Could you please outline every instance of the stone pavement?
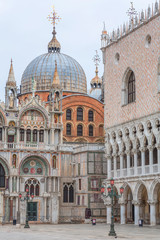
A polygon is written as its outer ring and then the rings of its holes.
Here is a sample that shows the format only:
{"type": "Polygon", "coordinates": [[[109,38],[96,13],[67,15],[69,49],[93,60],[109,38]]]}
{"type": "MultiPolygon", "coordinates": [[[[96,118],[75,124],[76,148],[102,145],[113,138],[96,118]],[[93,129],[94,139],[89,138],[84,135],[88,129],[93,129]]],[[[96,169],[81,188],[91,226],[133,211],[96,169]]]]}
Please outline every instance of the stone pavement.
{"type": "MultiPolygon", "coordinates": [[[[97,224],[95,227],[90,224],[66,224],[52,225],[44,224],[34,225],[32,224],[30,229],[24,229],[24,226],[21,226],[21,228],[16,228],[16,226],[10,225],[6,225],[0,226],[0,240],[64,240],[101,240],[114,239],[114,237],[108,237],[109,226],[104,224],[97,224]]],[[[143,226],[145,227],[140,227],[132,225],[116,225],[115,227],[117,234],[117,239],[121,239],[128,240],[126,239],[145,240],[156,240],[154,239],[160,240],[160,226],[155,227],[143,226]]]]}

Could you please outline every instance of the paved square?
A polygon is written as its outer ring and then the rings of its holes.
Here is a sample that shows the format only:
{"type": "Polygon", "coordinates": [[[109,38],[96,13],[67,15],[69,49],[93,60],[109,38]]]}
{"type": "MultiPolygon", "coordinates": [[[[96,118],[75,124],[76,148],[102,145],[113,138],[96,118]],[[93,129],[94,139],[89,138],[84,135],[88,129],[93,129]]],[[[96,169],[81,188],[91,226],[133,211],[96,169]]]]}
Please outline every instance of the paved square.
{"type": "MultiPolygon", "coordinates": [[[[95,227],[90,224],[77,224],[73,225],[69,224],[53,225],[43,224],[41,225],[29,225],[32,227],[29,229],[24,229],[23,225],[21,228],[16,228],[15,226],[9,225],[0,226],[0,240],[50,240],[54,239],[75,240],[99,240],[114,239],[114,237],[108,237],[109,226],[104,224],[97,224],[95,227]]],[[[116,225],[115,228],[118,236],[117,239],[122,239],[149,240],[160,239],[160,226],[156,227],[151,227],[147,226],[141,227],[142,228],[132,225],[116,225]]]]}

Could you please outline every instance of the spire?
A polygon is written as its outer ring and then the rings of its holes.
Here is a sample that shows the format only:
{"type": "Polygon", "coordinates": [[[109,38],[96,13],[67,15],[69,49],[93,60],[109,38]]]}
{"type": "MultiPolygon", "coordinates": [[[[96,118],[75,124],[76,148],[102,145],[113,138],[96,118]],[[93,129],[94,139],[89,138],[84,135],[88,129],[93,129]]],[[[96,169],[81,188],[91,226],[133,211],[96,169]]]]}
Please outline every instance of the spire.
{"type": "Polygon", "coordinates": [[[102,34],[106,35],[107,33],[106,29],[105,22],[103,22],[104,26],[103,29],[102,34]]]}
{"type": "Polygon", "coordinates": [[[9,72],[8,79],[6,84],[8,85],[6,86],[16,86],[16,83],[13,69],[12,59],[11,58],[11,63],[9,72]]]}
{"type": "Polygon", "coordinates": [[[60,81],[57,69],[57,62],[55,59],[55,70],[53,78],[52,87],[59,87],[60,85],[60,81]]]}
{"type": "Polygon", "coordinates": [[[48,46],[48,50],[49,54],[51,52],[60,52],[61,46],[57,39],[56,38],[56,34],[55,25],[57,24],[56,21],[60,21],[61,18],[59,17],[55,11],[54,6],[53,8],[53,12],[52,10],[51,15],[48,15],[49,22],[50,20],[52,25],[53,23],[53,33],[52,31],[53,36],[52,40],[49,42],[48,46]]]}
{"type": "Polygon", "coordinates": [[[94,63],[95,63],[96,69],[95,71],[96,75],[91,81],[90,83],[91,85],[91,87],[90,94],[94,89],[101,88],[102,83],[102,79],[100,77],[99,79],[98,72],[98,68],[100,60],[100,58],[98,54],[98,52],[96,49],[96,53],[93,59],[94,63]]]}

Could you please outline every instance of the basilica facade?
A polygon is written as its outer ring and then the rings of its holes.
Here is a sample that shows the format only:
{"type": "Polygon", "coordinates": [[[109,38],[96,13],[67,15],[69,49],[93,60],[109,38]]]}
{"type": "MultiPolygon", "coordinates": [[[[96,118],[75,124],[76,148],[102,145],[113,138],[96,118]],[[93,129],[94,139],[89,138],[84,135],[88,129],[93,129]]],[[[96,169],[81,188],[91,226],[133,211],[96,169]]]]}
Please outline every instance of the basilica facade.
{"type": "Polygon", "coordinates": [[[104,119],[104,106],[101,100],[100,91],[102,83],[96,70],[96,76],[92,81],[92,96],[87,94],[87,86],[86,77],[84,71],[78,62],[67,55],[61,53],[61,46],[56,37],[55,27],[53,27],[53,39],[48,43],[48,53],[42,55],[34,59],[26,68],[22,76],[20,90],[19,92],[14,75],[13,64],[11,60],[11,64],[5,90],[5,102],[0,102],[0,222],[6,223],[16,219],[20,215],[20,223],[25,224],[27,210],[29,221],[54,223],[65,222],[85,222],[87,218],[96,217],[101,221],[105,218],[106,212],[105,207],[100,195],[100,187],[107,174],[107,163],[104,154],[104,133],[103,129],[104,119]],[[29,199],[28,206],[25,201],[21,201],[26,195],[26,189],[29,189],[29,195],[34,195],[33,200],[29,199]],[[18,198],[21,192],[22,199],[18,198]],[[94,90],[96,91],[95,97],[94,90]]]}
{"type": "MultiPolygon", "coordinates": [[[[150,6],[146,11],[131,19],[128,25],[124,25],[116,30],[109,36],[105,29],[102,31],[102,48],[104,67],[104,87],[105,109],[106,150],[107,164],[107,177],[105,184],[107,189],[110,177],[115,179],[115,190],[119,193],[120,187],[124,186],[124,193],[122,198],[115,201],[115,209],[116,207],[115,219],[122,224],[129,223],[134,223],[138,226],[138,220],[143,219],[145,224],[155,225],[160,223],[160,93],[160,34],[160,7],[157,1],[151,10],[150,6]]],[[[110,223],[111,206],[109,200],[104,198],[107,210],[107,223],[110,223]]]]}

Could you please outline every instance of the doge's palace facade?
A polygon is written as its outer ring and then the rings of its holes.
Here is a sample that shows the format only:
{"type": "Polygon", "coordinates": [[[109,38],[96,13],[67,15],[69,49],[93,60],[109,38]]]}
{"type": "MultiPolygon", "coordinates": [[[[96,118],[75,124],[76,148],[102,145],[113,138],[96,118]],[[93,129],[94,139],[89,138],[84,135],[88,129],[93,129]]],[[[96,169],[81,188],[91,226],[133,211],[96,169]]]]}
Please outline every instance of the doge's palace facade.
{"type": "MultiPolygon", "coordinates": [[[[139,18],[136,16],[128,25],[124,25],[109,37],[105,29],[102,31],[102,50],[104,65],[104,86],[105,108],[106,153],[108,170],[107,168],[108,175],[105,182],[107,187],[110,178],[115,178],[115,187],[118,193],[120,187],[123,186],[124,190],[123,198],[114,203],[116,207],[115,218],[123,224],[133,222],[137,225],[139,219],[143,219],[144,223],[152,225],[160,224],[160,7],[157,0],[152,10],[150,7],[146,10],[146,14],[142,11],[139,18]]],[[[107,222],[110,222],[111,207],[110,202],[105,200],[107,211],[107,222]]]]}

